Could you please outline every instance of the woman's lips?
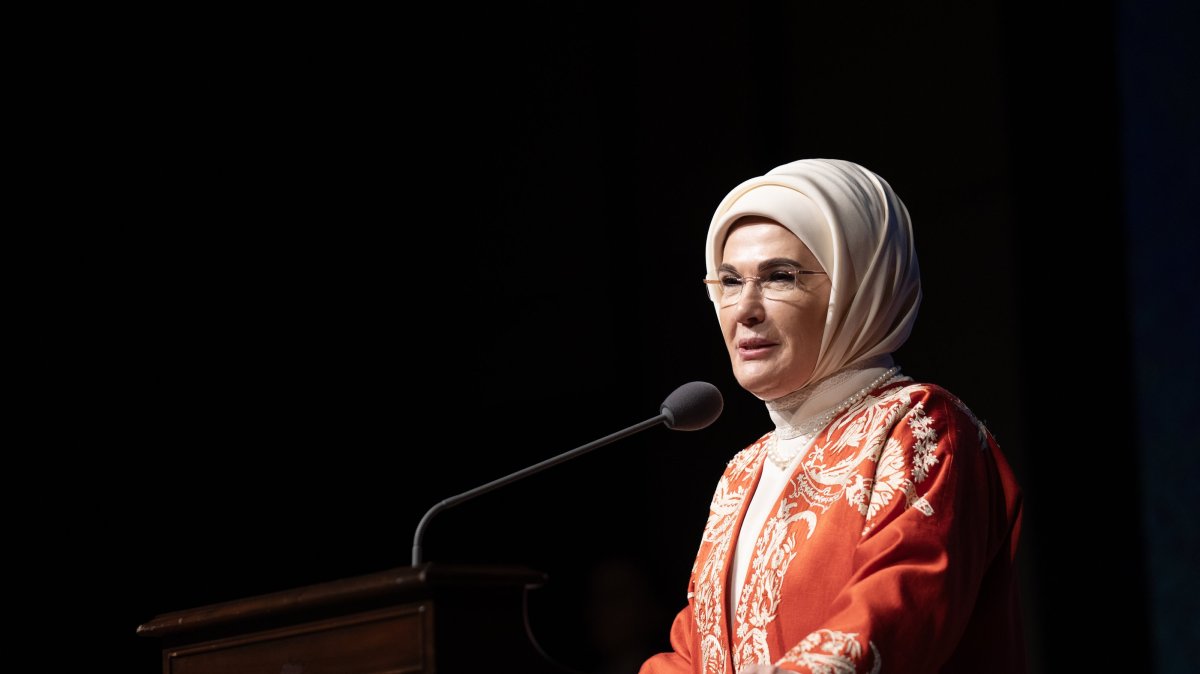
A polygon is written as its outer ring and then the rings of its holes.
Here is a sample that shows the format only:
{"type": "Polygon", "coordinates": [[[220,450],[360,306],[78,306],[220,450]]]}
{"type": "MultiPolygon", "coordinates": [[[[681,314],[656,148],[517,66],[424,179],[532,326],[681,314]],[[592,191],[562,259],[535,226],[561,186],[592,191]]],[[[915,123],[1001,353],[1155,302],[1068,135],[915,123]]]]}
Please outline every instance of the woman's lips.
{"type": "Polygon", "coordinates": [[[769,340],[757,338],[739,340],[737,344],[737,349],[740,356],[744,359],[749,360],[765,358],[776,344],[775,342],[769,340]]]}

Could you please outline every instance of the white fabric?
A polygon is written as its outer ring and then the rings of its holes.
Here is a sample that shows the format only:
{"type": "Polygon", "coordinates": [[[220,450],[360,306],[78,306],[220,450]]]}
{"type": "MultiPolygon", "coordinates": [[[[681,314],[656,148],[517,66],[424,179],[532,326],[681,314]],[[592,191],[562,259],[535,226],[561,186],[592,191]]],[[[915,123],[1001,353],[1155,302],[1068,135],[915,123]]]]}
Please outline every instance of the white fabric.
{"type": "Polygon", "coordinates": [[[831,280],[832,290],[819,356],[809,382],[819,381],[850,364],[897,350],[910,334],[922,296],[919,271],[908,210],[886,181],[867,169],[849,161],[830,159],[804,159],[780,165],[762,176],[746,180],[728,193],[716,210],[710,224],[706,244],[706,272],[715,279],[729,227],[741,216],[756,215],[774,219],[789,229],[813,252],[831,280]],[[815,208],[823,217],[809,218],[815,208]]]}

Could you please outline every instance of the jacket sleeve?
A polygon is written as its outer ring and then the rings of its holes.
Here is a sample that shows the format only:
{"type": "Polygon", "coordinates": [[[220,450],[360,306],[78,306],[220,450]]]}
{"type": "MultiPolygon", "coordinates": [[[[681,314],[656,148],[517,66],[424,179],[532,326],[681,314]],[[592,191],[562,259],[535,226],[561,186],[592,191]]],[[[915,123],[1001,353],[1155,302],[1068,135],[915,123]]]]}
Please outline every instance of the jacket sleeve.
{"type": "Polygon", "coordinates": [[[670,633],[671,652],[658,653],[645,661],[639,670],[639,674],[686,674],[692,672],[692,646],[691,641],[695,632],[692,620],[692,610],[690,600],[688,605],[678,612],[673,621],[670,633]]]}

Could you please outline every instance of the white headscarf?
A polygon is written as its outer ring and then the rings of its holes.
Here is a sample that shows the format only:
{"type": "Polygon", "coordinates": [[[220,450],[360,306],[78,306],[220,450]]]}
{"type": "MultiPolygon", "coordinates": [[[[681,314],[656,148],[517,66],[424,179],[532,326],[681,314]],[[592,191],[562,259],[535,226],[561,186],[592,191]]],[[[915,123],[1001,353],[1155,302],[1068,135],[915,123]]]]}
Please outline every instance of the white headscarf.
{"type": "Polygon", "coordinates": [[[812,251],[833,283],[820,351],[813,373],[806,384],[816,382],[852,364],[896,351],[910,335],[922,296],[918,264],[908,210],[884,179],[854,162],[830,159],[804,159],[778,166],[762,176],[746,180],[726,195],[712,218],[706,242],[707,275],[715,279],[729,227],[740,217],[751,215],[768,217],[787,227],[812,251]]]}

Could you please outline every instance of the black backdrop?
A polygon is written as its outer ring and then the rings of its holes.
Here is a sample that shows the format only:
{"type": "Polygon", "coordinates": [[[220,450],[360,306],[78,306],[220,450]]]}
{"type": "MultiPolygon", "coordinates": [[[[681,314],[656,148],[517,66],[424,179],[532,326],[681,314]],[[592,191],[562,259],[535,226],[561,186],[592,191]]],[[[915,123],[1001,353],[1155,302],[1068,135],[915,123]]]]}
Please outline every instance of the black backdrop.
{"type": "Polygon", "coordinates": [[[735,386],[702,284],[702,241],[712,209],[734,184],[794,158],[835,157],[858,161],[889,179],[913,214],[926,294],[916,330],[897,358],[908,374],[946,384],[990,423],[1028,492],[1023,566],[1034,671],[1096,666],[1145,672],[1152,660],[1134,424],[1114,424],[1098,436],[1078,428],[1094,419],[1099,397],[1122,399],[1133,382],[1128,295],[1120,282],[1097,287],[1097,266],[1116,279],[1125,273],[1116,14],[1105,2],[1079,12],[1009,5],[900,2],[870,8],[854,3],[660,8],[570,3],[423,10],[410,15],[301,14],[175,17],[118,45],[110,101],[146,103],[122,122],[121,158],[134,166],[111,202],[137,224],[103,235],[105,309],[97,329],[96,430],[117,443],[120,472],[93,515],[99,537],[119,531],[108,623],[138,672],[158,667],[156,643],[133,636],[137,625],[160,613],[409,564],[416,522],[435,502],[653,416],[665,396],[684,381],[709,380],[725,393],[725,414],[710,428],[687,433],[655,428],[437,515],[424,538],[427,561],[526,564],[550,574],[530,605],[532,625],[546,649],[565,663],[600,674],[661,648],[683,594],[713,487],[725,461],[769,424],[761,404],[735,386]],[[1081,516],[1082,500],[1117,471],[1125,504],[1100,518],[1081,516]],[[1081,551],[1109,575],[1102,594],[1081,572],[1081,551]],[[1120,649],[1092,645],[1119,633],[1120,649]]]}

